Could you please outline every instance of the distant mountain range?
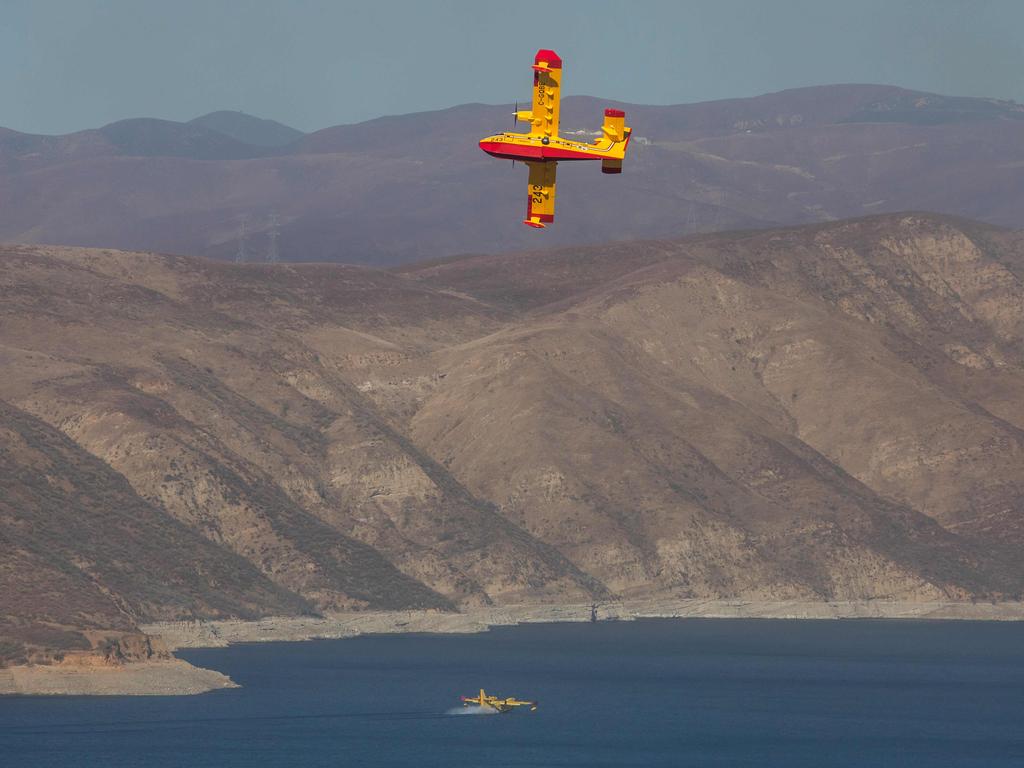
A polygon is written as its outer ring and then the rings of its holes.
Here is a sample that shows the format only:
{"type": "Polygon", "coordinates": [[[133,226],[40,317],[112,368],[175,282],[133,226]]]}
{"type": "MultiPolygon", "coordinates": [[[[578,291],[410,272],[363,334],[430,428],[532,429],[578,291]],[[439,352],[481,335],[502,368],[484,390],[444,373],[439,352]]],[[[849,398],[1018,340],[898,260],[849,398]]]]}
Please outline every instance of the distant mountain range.
{"type": "Polygon", "coordinates": [[[194,119],[188,123],[215,131],[248,145],[259,147],[280,147],[294,142],[304,136],[303,132],[278,122],[259,118],[237,111],[216,111],[194,119]]]}
{"type": "MultiPolygon", "coordinates": [[[[477,147],[479,137],[511,126],[510,106],[465,105],[435,112],[390,117],[303,134],[284,125],[235,112],[215,112],[186,123],[138,118],[64,136],[36,136],[0,129],[0,241],[140,249],[233,258],[239,252],[239,234],[245,218],[247,257],[258,259],[266,255],[272,216],[279,222],[279,251],[285,260],[391,264],[477,251],[493,252],[640,237],[664,238],[699,232],[817,222],[866,214],[913,209],[964,215],[995,224],[1024,227],[1024,106],[1011,102],[920,93],[889,86],[839,85],[798,89],[752,98],[663,107],[624,104],[636,139],[621,178],[603,177],[590,165],[562,166],[556,227],[537,233],[521,225],[526,172],[486,157],[477,147]]],[[[605,100],[572,96],[563,102],[563,133],[596,130],[605,100]]]]}
{"type": "Polygon", "coordinates": [[[1024,580],[1024,235],[946,216],[901,214],[783,229],[451,259],[389,271],[340,265],[234,265],[187,257],[57,247],[3,246],[0,256],[0,664],[94,645],[149,620],[323,612],[347,608],[429,608],[633,597],[918,601],[1021,598],[1024,580]]]}

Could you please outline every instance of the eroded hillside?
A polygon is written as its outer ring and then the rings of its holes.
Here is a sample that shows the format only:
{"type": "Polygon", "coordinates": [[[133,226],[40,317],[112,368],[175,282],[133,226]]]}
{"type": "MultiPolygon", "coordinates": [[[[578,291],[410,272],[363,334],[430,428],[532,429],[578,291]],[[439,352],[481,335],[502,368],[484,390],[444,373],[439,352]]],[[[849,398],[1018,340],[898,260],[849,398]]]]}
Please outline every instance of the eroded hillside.
{"type": "Polygon", "coordinates": [[[962,221],[919,215],[895,215],[810,227],[445,261],[392,273],[354,267],[229,265],[182,257],[69,248],[9,246],[0,251],[1,544],[0,625],[6,656],[87,643],[80,629],[130,630],[141,620],[377,608],[431,608],[644,595],[823,599],[1012,597],[1024,590],[1019,548],[1024,541],[1024,249],[1018,235],[962,221]]]}

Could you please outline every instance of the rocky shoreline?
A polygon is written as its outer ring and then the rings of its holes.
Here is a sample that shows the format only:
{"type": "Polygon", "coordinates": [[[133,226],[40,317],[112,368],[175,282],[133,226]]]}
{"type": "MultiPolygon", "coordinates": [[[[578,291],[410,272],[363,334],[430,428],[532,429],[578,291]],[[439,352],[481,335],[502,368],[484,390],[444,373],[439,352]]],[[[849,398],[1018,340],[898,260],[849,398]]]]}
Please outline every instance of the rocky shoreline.
{"type": "MultiPolygon", "coordinates": [[[[434,611],[366,612],[341,613],[322,617],[269,617],[254,621],[161,622],[142,626],[142,630],[172,651],[183,648],[225,647],[233,643],[294,641],[347,638],[365,634],[400,633],[471,633],[487,631],[490,627],[530,623],[590,621],[590,604],[563,604],[559,605],[521,605],[473,609],[457,613],[434,611]]],[[[874,601],[840,602],[716,600],[645,600],[599,604],[598,619],[627,621],[645,618],[715,618],[826,619],[886,618],[890,619],[1024,621],[1024,602],[998,603],[874,601]]],[[[238,685],[218,671],[196,667],[180,659],[171,658],[114,664],[74,662],[49,665],[25,665],[0,669],[0,695],[191,695],[238,685]]]]}
{"type": "MultiPolygon", "coordinates": [[[[422,611],[341,613],[323,617],[269,617],[254,621],[169,622],[145,625],[143,631],[160,637],[170,650],[192,647],[221,647],[240,642],[265,642],[347,638],[365,634],[398,633],[469,633],[485,631],[491,627],[528,623],[561,622],[582,622],[590,620],[590,604],[560,604],[556,605],[521,605],[472,609],[457,613],[422,611]]],[[[844,602],[714,600],[637,600],[598,605],[598,620],[632,620],[644,618],[735,618],[824,619],[881,618],[904,619],[1012,621],[1024,620],[1024,602],[1009,603],[866,601],[844,602]]]]}
{"type": "Polygon", "coordinates": [[[0,669],[0,695],[192,695],[223,688],[239,687],[228,677],[217,671],[196,667],[180,659],[168,659],[157,661],[132,662],[114,665],[97,664],[93,665],[62,664],[46,665],[23,665],[0,669]]]}

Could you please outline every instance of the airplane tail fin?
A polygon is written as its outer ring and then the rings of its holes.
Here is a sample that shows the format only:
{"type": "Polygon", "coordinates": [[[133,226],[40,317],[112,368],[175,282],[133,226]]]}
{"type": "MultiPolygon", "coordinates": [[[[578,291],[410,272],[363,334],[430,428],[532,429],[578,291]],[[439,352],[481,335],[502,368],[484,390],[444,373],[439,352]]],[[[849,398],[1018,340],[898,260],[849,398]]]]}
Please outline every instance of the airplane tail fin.
{"type": "Polygon", "coordinates": [[[622,163],[631,134],[631,128],[625,125],[625,111],[609,108],[605,110],[602,131],[602,143],[609,146],[611,150],[607,158],[602,163],[602,173],[621,173],[622,163]]]}
{"type": "Polygon", "coordinates": [[[604,122],[602,129],[605,136],[613,142],[625,141],[625,111],[609,108],[604,112],[604,122]]]}

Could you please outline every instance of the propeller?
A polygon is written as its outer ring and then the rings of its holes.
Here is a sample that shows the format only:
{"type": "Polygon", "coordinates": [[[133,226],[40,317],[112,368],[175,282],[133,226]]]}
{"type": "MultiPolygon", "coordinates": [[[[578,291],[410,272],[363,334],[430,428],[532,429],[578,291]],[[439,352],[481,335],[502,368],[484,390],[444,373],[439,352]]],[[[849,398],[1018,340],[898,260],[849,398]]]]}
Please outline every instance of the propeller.
{"type": "MultiPolygon", "coordinates": [[[[513,128],[515,128],[518,122],[518,99],[515,102],[515,110],[513,113],[513,128]]],[[[512,167],[514,168],[516,162],[513,158],[512,163],[512,167]]]]}

